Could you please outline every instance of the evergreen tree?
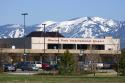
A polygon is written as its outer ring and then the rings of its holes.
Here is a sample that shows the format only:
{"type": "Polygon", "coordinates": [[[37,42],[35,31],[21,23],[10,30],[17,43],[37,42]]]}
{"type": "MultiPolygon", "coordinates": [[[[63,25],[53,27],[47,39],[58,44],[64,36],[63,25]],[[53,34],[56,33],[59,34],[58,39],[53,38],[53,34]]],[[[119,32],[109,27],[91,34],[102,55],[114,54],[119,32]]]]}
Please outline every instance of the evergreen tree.
{"type": "Polygon", "coordinates": [[[125,74],[125,49],[122,49],[121,53],[122,51],[119,62],[119,67],[120,71],[124,76],[125,74]]]}
{"type": "Polygon", "coordinates": [[[72,54],[68,52],[70,51],[66,50],[62,56],[60,57],[59,66],[59,73],[62,74],[70,74],[74,72],[75,62],[72,54]]]}

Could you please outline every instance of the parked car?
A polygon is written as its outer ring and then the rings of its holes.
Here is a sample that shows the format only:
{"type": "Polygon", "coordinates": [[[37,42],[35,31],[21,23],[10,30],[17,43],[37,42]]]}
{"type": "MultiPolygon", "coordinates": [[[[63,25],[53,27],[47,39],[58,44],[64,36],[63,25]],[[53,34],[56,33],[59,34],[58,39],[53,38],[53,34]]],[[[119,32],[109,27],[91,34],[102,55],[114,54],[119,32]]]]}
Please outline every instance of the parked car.
{"type": "Polygon", "coordinates": [[[53,64],[53,65],[48,62],[43,62],[42,65],[42,69],[47,70],[57,70],[58,69],[58,65],[57,64],[53,64]]]}
{"type": "Polygon", "coordinates": [[[21,70],[24,71],[24,70],[33,71],[38,71],[40,69],[34,64],[25,64],[21,66],[21,70]]]}
{"type": "Polygon", "coordinates": [[[12,72],[16,71],[16,67],[14,65],[10,64],[4,64],[3,67],[4,72],[12,71],[12,72]]]}
{"type": "Polygon", "coordinates": [[[31,63],[27,61],[25,62],[18,62],[16,63],[16,67],[19,69],[21,69],[22,66],[30,64],[31,63]]]}
{"type": "Polygon", "coordinates": [[[46,70],[50,70],[51,69],[50,64],[46,62],[47,63],[43,62],[42,65],[42,69],[46,70]]]}
{"type": "Polygon", "coordinates": [[[40,61],[31,61],[31,63],[36,65],[36,68],[37,66],[40,70],[42,67],[42,62],[40,61]]]}
{"type": "Polygon", "coordinates": [[[40,68],[35,65],[37,64],[29,64],[28,67],[29,65],[29,70],[34,71],[38,71],[39,69],[40,68]]]}

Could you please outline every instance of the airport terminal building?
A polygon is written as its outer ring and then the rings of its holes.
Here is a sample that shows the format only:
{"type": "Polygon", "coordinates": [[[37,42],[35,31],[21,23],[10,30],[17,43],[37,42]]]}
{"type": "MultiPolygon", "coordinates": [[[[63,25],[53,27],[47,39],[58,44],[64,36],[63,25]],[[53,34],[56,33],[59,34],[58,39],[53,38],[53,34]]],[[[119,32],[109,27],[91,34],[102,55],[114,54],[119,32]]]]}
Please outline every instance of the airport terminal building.
{"type": "Polygon", "coordinates": [[[100,39],[88,38],[66,38],[62,35],[56,32],[44,32],[46,33],[39,31],[34,31],[36,32],[32,32],[25,37],[23,38],[14,38],[0,39],[0,45],[1,51],[0,49],[1,55],[5,56],[9,56],[11,61],[15,61],[13,62],[20,61],[24,61],[24,56],[27,57],[26,60],[38,61],[42,61],[43,60],[43,56],[46,56],[48,61],[54,60],[58,59],[55,57],[61,56],[66,50],[70,50],[68,51],[73,54],[73,56],[77,57],[77,60],[85,62],[90,62],[88,61],[94,60],[98,62],[103,62],[108,59],[105,58],[108,58],[110,62],[111,61],[115,61],[116,54],[117,55],[121,53],[120,48],[120,39],[115,39],[111,37],[99,38],[100,39]],[[94,58],[96,59],[93,59],[94,58]]]}

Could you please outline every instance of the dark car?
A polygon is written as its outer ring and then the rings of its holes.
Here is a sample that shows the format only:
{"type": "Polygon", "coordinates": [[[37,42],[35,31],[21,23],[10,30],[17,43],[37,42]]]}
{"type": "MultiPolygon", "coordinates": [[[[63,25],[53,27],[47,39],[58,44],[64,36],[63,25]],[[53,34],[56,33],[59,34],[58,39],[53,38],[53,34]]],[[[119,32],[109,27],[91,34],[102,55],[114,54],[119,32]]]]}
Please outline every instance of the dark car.
{"type": "Polygon", "coordinates": [[[25,70],[32,71],[38,71],[40,69],[34,64],[23,64],[21,67],[22,72],[23,71],[25,70]]]}
{"type": "Polygon", "coordinates": [[[42,63],[42,69],[46,70],[50,70],[51,68],[50,64],[46,62],[47,63],[43,62],[45,63],[42,63]]]}
{"type": "Polygon", "coordinates": [[[53,64],[53,65],[48,62],[43,62],[42,65],[42,69],[47,70],[57,70],[58,68],[57,64],[53,64]]]}
{"type": "Polygon", "coordinates": [[[4,64],[3,67],[4,72],[12,71],[12,72],[16,71],[16,67],[14,65],[10,64],[4,64]]]}
{"type": "Polygon", "coordinates": [[[24,66],[25,66],[31,63],[27,61],[28,62],[20,62],[16,63],[16,67],[19,69],[21,69],[23,65],[24,66]]]}

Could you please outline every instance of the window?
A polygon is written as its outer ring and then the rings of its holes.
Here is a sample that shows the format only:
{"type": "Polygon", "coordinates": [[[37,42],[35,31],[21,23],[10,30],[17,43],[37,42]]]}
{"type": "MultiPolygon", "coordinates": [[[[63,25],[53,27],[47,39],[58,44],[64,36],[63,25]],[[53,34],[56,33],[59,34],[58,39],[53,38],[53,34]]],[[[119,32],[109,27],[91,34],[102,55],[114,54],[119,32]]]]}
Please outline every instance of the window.
{"type": "Polygon", "coordinates": [[[76,45],[74,44],[63,44],[63,49],[76,49],[76,45]]]}
{"type": "Polygon", "coordinates": [[[48,49],[57,49],[61,47],[60,43],[59,45],[57,44],[48,44],[48,49]]]}
{"type": "Polygon", "coordinates": [[[103,45],[94,45],[93,44],[92,49],[97,50],[104,50],[105,48],[105,46],[103,45]]]}
{"type": "Polygon", "coordinates": [[[87,50],[87,49],[89,45],[85,44],[77,44],[77,49],[83,49],[87,50]]]}

